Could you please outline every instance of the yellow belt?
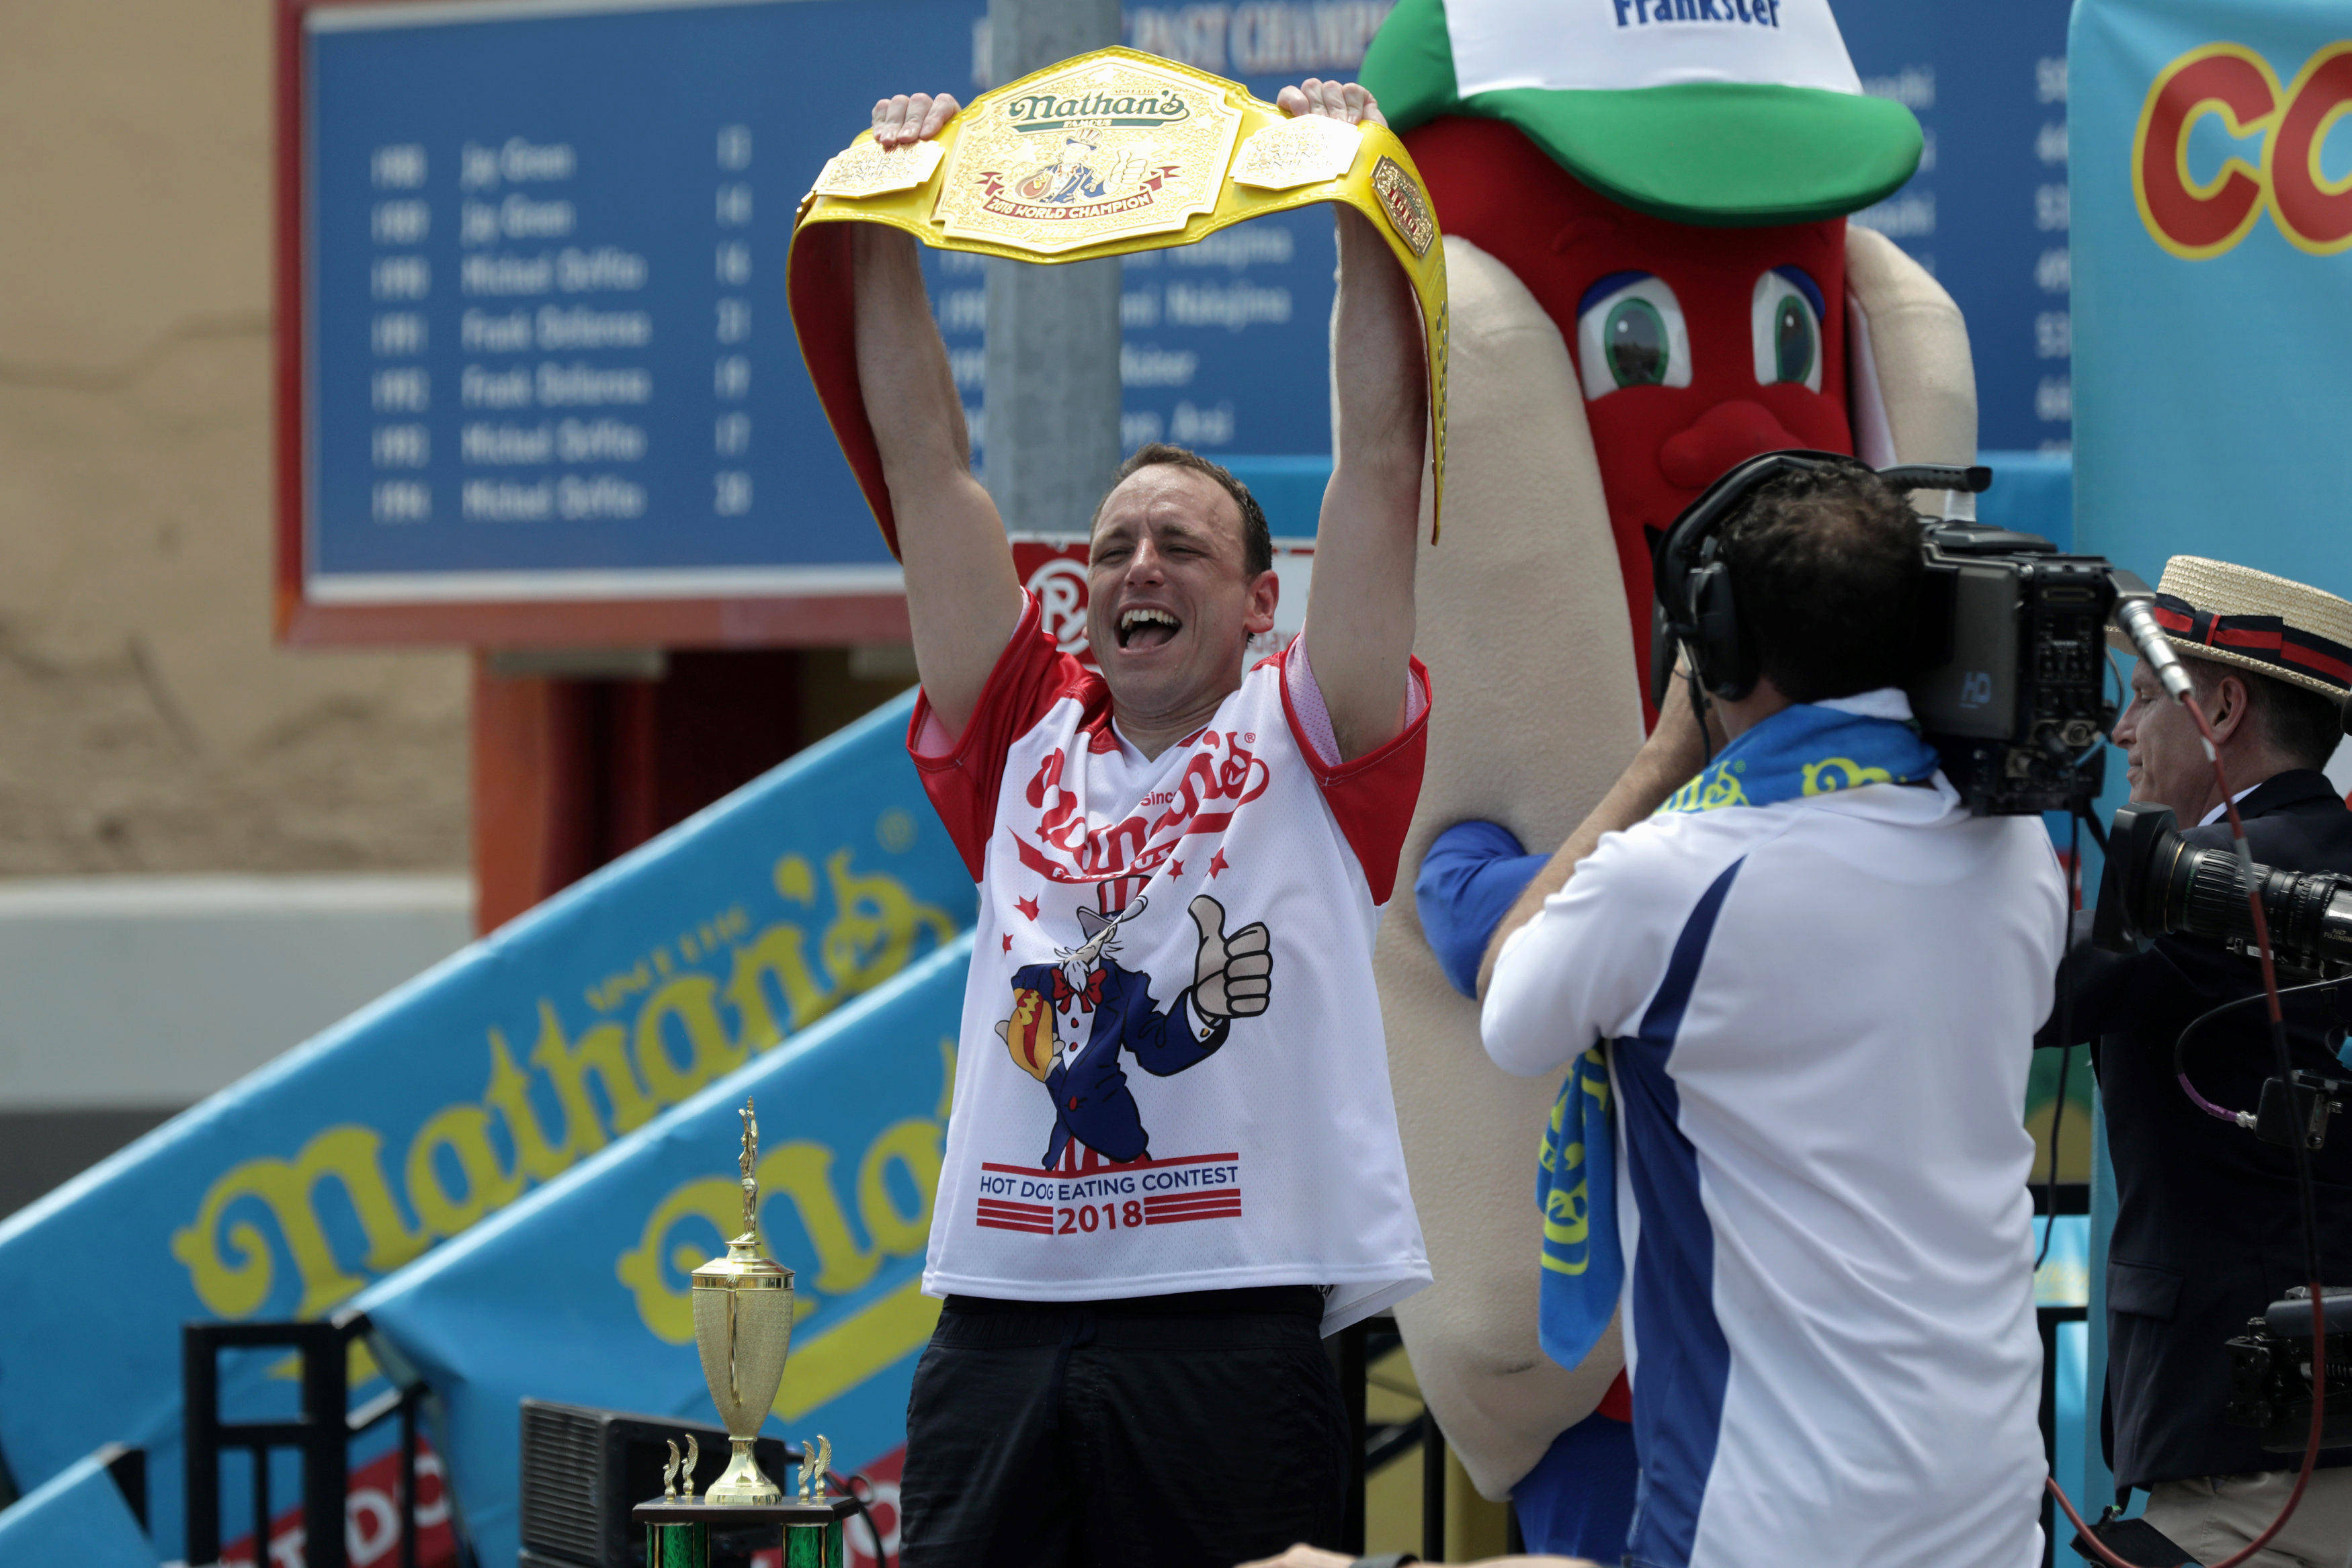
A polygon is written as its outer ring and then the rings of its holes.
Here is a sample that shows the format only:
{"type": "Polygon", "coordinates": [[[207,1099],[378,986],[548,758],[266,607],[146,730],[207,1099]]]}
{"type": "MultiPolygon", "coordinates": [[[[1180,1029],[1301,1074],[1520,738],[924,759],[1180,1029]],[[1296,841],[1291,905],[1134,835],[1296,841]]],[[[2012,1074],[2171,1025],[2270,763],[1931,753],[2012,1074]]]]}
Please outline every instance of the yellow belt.
{"type": "Polygon", "coordinates": [[[818,225],[864,222],[897,226],[930,246],[1049,263],[1080,261],[1189,244],[1250,218],[1320,203],[1346,203],[1370,218],[1413,286],[1424,324],[1432,444],[1433,539],[1444,484],[1447,318],[1444,255],[1433,214],[1410,155],[1389,130],[1313,116],[1294,119],[1232,82],[1160,57],[1118,47],[1082,55],[979,97],[930,141],[884,151],[867,131],[829,162],[800,206],[788,267],[788,298],[804,358],[827,414],[895,554],[895,524],[856,378],[847,235],[818,225]]]}

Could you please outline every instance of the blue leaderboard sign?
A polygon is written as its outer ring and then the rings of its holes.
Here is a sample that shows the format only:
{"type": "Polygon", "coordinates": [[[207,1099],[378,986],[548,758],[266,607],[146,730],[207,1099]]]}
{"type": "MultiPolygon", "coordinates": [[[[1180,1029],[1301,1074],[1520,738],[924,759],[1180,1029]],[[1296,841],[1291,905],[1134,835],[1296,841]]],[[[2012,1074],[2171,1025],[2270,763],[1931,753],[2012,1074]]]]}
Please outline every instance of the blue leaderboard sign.
{"type": "MultiPolygon", "coordinates": [[[[875,99],[900,89],[974,90],[985,51],[985,0],[461,0],[310,5],[299,13],[296,229],[300,253],[298,472],[287,490],[299,568],[281,569],[301,614],[436,605],[431,627],[498,641],[516,605],[566,604],[593,633],[599,604],[820,598],[894,602],[899,584],[801,367],[782,291],[794,207],[821,162],[866,123],[875,99]]],[[[1328,454],[1328,344],[1333,257],[1328,216],[1313,212],[1269,219],[1192,247],[1132,259],[1123,299],[1127,445],[1163,437],[1223,454],[1328,454]]],[[[1128,33],[1143,47],[1202,57],[1266,97],[1303,74],[1353,71],[1387,5],[1350,1],[1129,12],[1128,33]]],[[[984,272],[978,257],[928,252],[932,294],[981,443],[984,272]]]]}
{"type": "Polygon", "coordinates": [[[1927,136],[1920,171],[1902,190],[1853,220],[1879,229],[1938,277],[1968,319],[1976,369],[1980,446],[1989,450],[2059,451],[2071,443],[2071,342],[2067,93],[2067,0],[1995,0],[1959,8],[1933,0],[1845,0],[1836,6],[1839,23],[1867,91],[1910,106],[1927,136]]]}
{"type": "Polygon", "coordinates": [[[811,0],[807,3],[656,5],[404,4],[313,6],[305,20],[305,597],[319,604],[895,591],[898,574],[869,522],[798,362],[781,287],[794,205],[822,158],[864,124],[877,92],[904,81],[961,81],[969,73],[970,0],[811,0]]]}

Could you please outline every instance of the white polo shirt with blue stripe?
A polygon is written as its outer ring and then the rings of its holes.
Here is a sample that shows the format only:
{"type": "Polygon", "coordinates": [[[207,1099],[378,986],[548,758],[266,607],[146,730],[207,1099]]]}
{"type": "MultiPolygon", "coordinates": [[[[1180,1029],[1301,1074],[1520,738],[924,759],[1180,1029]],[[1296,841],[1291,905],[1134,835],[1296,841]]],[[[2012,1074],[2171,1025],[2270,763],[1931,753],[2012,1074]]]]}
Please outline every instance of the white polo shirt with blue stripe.
{"type": "Polygon", "coordinates": [[[2041,1357],[2031,1285],[2031,1141],[2021,1115],[2033,1030],[2049,1011],[2064,919],[2062,873],[2037,818],[1971,818],[1939,774],[1931,788],[1881,784],[1769,805],[1661,814],[1603,840],[1503,950],[1482,1017],[1486,1049],[1507,1071],[1540,1074],[1606,1039],[1619,1118],[1616,1204],[1629,1291],[1623,1323],[1643,1481],[1627,1559],[1642,1568],[2035,1568],[2044,1463],[2037,1420],[2041,1357]]]}

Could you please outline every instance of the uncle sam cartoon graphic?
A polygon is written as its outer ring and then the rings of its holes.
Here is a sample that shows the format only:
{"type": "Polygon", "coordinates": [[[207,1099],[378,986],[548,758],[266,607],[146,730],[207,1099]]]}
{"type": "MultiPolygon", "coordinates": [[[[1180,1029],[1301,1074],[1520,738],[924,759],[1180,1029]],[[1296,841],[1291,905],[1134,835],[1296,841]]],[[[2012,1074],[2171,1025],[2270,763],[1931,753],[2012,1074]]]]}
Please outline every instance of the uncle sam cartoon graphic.
{"type": "Polygon", "coordinates": [[[1162,1078],[1183,1072],[1211,1057],[1226,1042],[1234,1019],[1260,1016],[1269,1004],[1272,961],[1268,928],[1256,922],[1227,934],[1223,905],[1203,894],[1188,905],[1199,936],[1192,982],[1163,1010],[1152,1001],[1150,977],[1124,967],[1116,958],[1121,928],[1146,910],[1150,900],[1139,895],[1113,915],[1079,908],[1080,945],[1056,950],[1056,962],[1024,966],[1013,973],[1012,1014],[996,1027],[1017,1065],[1045,1086],[1055,1118],[1040,1166],[1052,1167],[1072,1140],[1114,1162],[1146,1158],[1150,1137],[1120,1059],[1129,1052],[1145,1071],[1162,1078]]]}

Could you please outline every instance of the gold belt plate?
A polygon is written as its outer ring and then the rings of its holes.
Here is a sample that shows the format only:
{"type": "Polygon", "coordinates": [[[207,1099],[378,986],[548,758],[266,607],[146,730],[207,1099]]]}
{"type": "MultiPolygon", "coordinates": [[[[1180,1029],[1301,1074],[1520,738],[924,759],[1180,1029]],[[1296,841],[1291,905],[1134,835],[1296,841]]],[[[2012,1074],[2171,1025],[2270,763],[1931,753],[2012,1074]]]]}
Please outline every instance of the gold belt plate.
{"type": "Polygon", "coordinates": [[[1243,114],[1222,83],[1123,50],[1080,59],[1024,81],[1013,93],[986,95],[961,115],[931,215],[950,238],[990,241],[1047,256],[1117,239],[1174,232],[1217,206],[1243,114]]]}

